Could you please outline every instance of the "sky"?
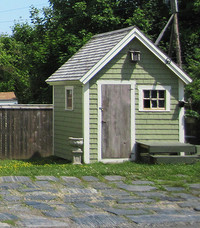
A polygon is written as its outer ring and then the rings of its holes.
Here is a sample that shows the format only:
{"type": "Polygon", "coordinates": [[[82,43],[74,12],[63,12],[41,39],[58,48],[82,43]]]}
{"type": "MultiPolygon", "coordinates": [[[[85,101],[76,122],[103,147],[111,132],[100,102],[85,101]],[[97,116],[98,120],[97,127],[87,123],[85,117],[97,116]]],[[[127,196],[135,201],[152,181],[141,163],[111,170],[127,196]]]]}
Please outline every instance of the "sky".
{"type": "Polygon", "coordinates": [[[5,34],[11,35],[12,34],[12,30],[11,27],[14,26],[14,21],[28,21],[30,24],[30,6],[34,5],[33,6],[39,9],[42,9],[43,6],[49,6],[49,4],[48,0],[0,0],[0,34],[4,33],[5,34]]]}

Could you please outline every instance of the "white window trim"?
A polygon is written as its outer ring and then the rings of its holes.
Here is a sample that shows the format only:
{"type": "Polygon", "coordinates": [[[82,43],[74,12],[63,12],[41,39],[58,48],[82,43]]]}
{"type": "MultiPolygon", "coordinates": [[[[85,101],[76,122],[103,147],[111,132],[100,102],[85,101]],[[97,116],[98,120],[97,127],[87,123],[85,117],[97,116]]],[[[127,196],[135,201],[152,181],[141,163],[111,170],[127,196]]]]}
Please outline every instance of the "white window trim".
{"type": "Polygon", "coordinates": [[[139,87],[138,85],[139,95],[139,111],[150,112],[165,112],[170,111],[170,98],[171,86],[166,86],[156,85],[158,86],[152,85],[140,85],[139,87]],[[165,109],[150,109],[148,110],[143,108],[143,90],[165,90],[166,92],[166,105],[165,109]]]}
{"type": "Polygon", "coordinates": [[[74,108],[73,102],[74,98],[74,86],[65,86],[65,110],[72,111],[74,108]],[[66,91],[68,90],[72,90],[72,109],[68,109],[67,106],[67,95],[66,91]]]}

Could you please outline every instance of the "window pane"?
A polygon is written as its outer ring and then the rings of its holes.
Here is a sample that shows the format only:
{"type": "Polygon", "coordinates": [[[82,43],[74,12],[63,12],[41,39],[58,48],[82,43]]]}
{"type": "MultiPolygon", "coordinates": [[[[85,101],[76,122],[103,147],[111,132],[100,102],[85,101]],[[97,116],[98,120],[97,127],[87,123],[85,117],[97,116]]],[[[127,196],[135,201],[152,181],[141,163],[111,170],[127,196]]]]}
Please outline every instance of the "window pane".
{"type": "Polygon", "coordinates": [[[72,90],[66,90],[67,96],[67,109],[72,109],[72,90]]]}
{"type": "Polygon", "coordinates": [[[157,100],[152,100],[152,108],[157,108],[157,100]]]}
{"type": "Polygon", "coordinates": [[[144,108],[150,108],[150,100],[144,100],[144,108]]]}
{"type": "Polygon", "coordinates": [[[160,108],[164,108],[165,106],[165,101],[163,100],[159,100],[159,106],[160,108]]]}
{"type": "Polygon", "coordinates": [[[152,90],[151,93],[151,97],[153,98],[157,98],[157,90],[152,90]]]}
{"type": "Polygon", "coordinates": [[[147,90],[142,91],[144,92],[144,98],[150,98],[150,92],[151,91],[147,90]]]}
{"type": "Polygon", "coordinates": [[[164,94],[164,90],[159,90],[159,98],[164,98],[165,92],[164,94]]]}

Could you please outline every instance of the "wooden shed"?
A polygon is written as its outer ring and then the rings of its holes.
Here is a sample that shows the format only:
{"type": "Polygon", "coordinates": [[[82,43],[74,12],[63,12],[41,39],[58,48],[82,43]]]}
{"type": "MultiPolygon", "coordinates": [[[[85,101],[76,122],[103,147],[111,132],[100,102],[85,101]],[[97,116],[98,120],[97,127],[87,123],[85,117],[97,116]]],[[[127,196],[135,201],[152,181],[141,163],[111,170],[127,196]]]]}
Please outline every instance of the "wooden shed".
{"type": "Polygon", "coordinates": [[[181,69],[165,54],[148,39],[136,26],[93,36],[90,41],[83,46],[79,51],[46,80],[47,83],[53,86],[54,122],[54,154],[60,157],[72,160],[71,148],[68,137],[81,137],[84,139],[83,154],[83,159],[85,163],[90,163],[98,161],[107,162],[116,162],[130,159],[135,161],[136,147],[136,142],[166,142],[171,143],[180,142],[184,143],[184,108],[179,108],[179,101],[184,101],[184,84],[188,84],[192,81],[185,72],[181,69]]]}

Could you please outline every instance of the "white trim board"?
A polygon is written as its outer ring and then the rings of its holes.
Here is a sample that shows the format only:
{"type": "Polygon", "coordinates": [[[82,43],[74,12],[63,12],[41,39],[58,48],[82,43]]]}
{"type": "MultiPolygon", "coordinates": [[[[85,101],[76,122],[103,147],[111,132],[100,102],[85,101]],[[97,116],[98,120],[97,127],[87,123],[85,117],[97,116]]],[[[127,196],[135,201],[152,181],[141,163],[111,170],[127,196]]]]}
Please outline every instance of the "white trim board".
{"type": "Polygon", "coordinates": [[[79,80],[84,84],[86,83],[95,75],[112,59],[132,40],[136,38],[142,43],[157,57],[172,71],[185,83],[187,84],[191,82],[192,82],[191,78],[181,69],[173,62],[169,59],[170,58],[166,55],[149,40],[137,27],[135,27],[110,51],[96,64],[79,80]]]}
{"type": "MultiPolygon", "coordinates": [[[[184,114],[184,107],[180,108],[179,109],[179,142],[180,142],[184,143],[185,141],[185,129],[184,114]]],[[[180,79],[179,82],[179,101],[184,101],[184,84],[180,79]]]]}
{"type": "Polygon", "coordinates": [[[89,82],[83,86],[83,132],[84,146],[83,150],[84,154],[84,163],[89,164],[90,162],[90,147],[89,143],[90,139],[89,116],[89,82]]]}
{"type": "Polygon", "coordinates": [[[126,158],[123,159],[102,159],[102,153],[101,142],[102,142],[101,125],[102,117],[101,112],[102,98],[101,89],[101,85],[106,84],[119,84],[123,85],[124,84],[131,85],[131,149],[131,159],[134,160],[135,160],[136,156],[135,155],[135,143],[136,145],[135,138],[135,86],[136,82],[134,81],[121,81],[107,80],[103,81],[99,80],[101,81],[97,81],[98,89],[98,161],[104,162],[104,160],[106,161],[106,160],[110,161],[112,160],[117,162],[119,160],[125,160],[126,158]]]}

